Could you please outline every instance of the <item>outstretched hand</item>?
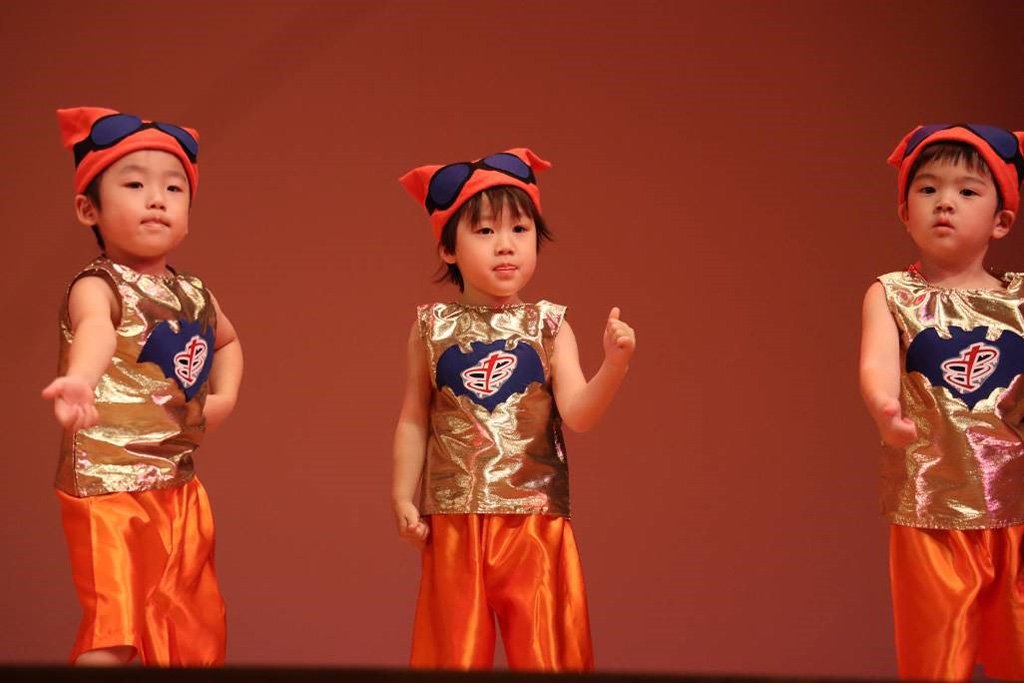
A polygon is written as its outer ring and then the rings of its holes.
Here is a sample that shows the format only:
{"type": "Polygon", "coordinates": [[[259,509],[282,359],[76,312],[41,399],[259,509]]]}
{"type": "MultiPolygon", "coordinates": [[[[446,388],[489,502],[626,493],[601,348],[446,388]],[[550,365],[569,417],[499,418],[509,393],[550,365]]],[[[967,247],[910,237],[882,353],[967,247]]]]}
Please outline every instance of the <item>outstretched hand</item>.
{"type": "Polygon", "coordinates": [[[910,419],[903,416],[901,406],[898,400],[893,399],[886,402],[881,408],[881,417],[878,422],[878,428],[883,442],[888,445],[899,448],[905,448],[916,440],[918,435],[915,423],[910,419]]]}
{"type": "Polygon", "coordinates": [[[621,310],[617,307],[613,307],[610,312],[604,333],[604,348],[606,362],[621,366],[627,366],[636,348],[636,338],[634,330],[619,318],[621,310]]]}
{"type": "Polygon", "coordinates": [[[43,389],[42,398],[54,401],[54,412],[57,419],[64,428],[73,432],[94,426],[98,421],[98,412],[94,404],[93,387],[86,381],[78,377],[64,376],[56,379],[43,389]]]}

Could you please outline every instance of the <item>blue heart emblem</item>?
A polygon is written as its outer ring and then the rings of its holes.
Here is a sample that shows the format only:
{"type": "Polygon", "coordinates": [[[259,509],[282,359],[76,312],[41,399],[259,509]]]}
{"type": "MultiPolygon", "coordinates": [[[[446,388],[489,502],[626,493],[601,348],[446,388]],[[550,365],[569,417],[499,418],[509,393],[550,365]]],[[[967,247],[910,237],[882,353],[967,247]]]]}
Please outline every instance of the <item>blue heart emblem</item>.
{"type": "Polygon", "coordinates": [[[204,331],[199,321],[187,322],[179,321],[179,329],[176,333],[168,321],[163,321],[153,329],[138,358],[138,362],[151,362],[160,366],[166,378],[175,380],[183,392],[187,401],[192,399],[208,378],[213,362],[215,336],[211,325],[207,325],[204,331]]]}
{"type": "Polygon", "coordinates": [[[906,356],[906,372],[918,372],[928,378],[932,386],[945,386],[954,397],[961,398],[971,410],[980,401],[988,397],[998,387],[1008,388],[1012,382],[1024,369],[1024,339],[1014,332],[1004,331],[996,341],[987,340],[988,327],[978,327],[969,332],[957,327],[949,327],[951,338],[942,339],[935,328],[930,328],[918,334],[908,348],[906,356]]]}
{"type": "Polygon", "coordinates": [[[439,389],[447,385],[456,396],[466,396],[491,412],[513,394],[524,392],[531,383],[545,381],[542,363],[536,351],[527,343],[520,341],[513,350],[505,350],[506,340],[498,340],[490,343],[472,342],[469,353],[465,353],[456,345],[449,348],[441,355],[437,363],[436,382],[439,389]]]}

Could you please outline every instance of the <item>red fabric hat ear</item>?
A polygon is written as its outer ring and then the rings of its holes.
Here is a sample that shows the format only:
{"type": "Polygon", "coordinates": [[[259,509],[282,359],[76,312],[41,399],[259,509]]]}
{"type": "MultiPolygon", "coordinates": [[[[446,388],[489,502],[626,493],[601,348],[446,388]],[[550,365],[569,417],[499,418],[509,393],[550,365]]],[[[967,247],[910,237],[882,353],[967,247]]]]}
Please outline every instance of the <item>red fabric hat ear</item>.
{"type": "Polygon", "coordinates": [[[403,175],[399,180],[401,184],[412,197],[422,206],[425,204],[430,180],[434,173],[443,166],[437,165],[428,165],[416,168],[403,175]]]}
{"type": "Polygon", "coordinates": [[[102,117],[119,113],[111,109],[96,107],[75,107],[77,108],[57,109],[57,116],[63,145],[67,150],[72,150],[75,144],[83,140],[90,134],[93,124],[102,117]]]}
{"type": "Polygon", "coordinates": [[[546,171],[552,167],[551,163],[543,159],[535,153],[530,148],[514,148],[505,151],[519,157],[524,161],[536,172],[546,171]]]}
{"type": "Polygon", "coordinates": [[[887,159],[887,163],[897,169],[901,167],[910,138],[923,126],[918,125],[904,136],[891,153],[887,159]]]}

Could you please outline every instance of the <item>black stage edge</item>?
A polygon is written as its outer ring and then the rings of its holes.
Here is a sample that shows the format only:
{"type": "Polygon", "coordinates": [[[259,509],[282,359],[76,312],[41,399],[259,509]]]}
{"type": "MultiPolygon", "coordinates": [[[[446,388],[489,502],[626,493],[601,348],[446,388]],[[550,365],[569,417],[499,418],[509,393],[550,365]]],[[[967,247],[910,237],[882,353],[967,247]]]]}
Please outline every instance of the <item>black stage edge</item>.
{"type": "MultiPolygon", "coordinates": [[[[678,682],[699,683],[779,683],[783,681],[795,681],[829,683],[852,682],[856,679],[826,678],[797,678],[726,675],[667,675],[628,673],[563,674],[536,674],[502,671],[484,672],[417,671],[394,669],[231,667],[216,669],[164,669],[141,667],[111,668],[86,668],[39,666],[0,666],[0,681],[34,683],[48,683],[54,681],[66,681],[87,683],[126,682],[159,683],[208,681],[215,683],[444,683],[534,682],[585,683],[666,683],[678,682]]],[[[879,683],[879,679],[873,679],[871,683],[879,683]]]]}

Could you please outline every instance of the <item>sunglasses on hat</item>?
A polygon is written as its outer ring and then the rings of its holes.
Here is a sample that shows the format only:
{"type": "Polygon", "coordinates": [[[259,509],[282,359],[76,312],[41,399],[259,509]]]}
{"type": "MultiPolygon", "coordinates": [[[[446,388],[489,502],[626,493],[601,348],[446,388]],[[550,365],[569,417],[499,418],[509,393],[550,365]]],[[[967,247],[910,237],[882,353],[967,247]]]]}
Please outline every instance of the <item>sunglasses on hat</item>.
{"type": "Polygon", "coordinates": [[[427,196],[424,203],[429,214],[451,207],[474,172],[478,169],[497,171],[525,183],[536,184],[535,176],[530,166],[517,156],[503,151],[474,162],[459,162],[443,166],[434,173],[429,182],[427,196]]]}
{"type": "Polygon", "coordinates": [[[190,161],[196,164],[199,150],[198,141],[187,131],[172,124],[156,122],[144,122],[134,115],[118,113],[102,117],[92,125],[89,136],[74,145],[73,150],[76,168],[88,153],[112,147],[131,135],[146,129],[154,128],[174,138],[181,147],[190,161]]]}
{"type": "Polygon", "coordinates": [[[1021,152],[1019,139],[1012,133],[999,127],[980,124],[932,124],[923,126],[910,137],[903,158],[906,159],[927,138],[940,131],[958,127],[968,130],[986,142],[989,146],[1003,161],[1013,164],[1017,170],[1018,178],[1024,178],[1024,157],[1021,152]]]}

